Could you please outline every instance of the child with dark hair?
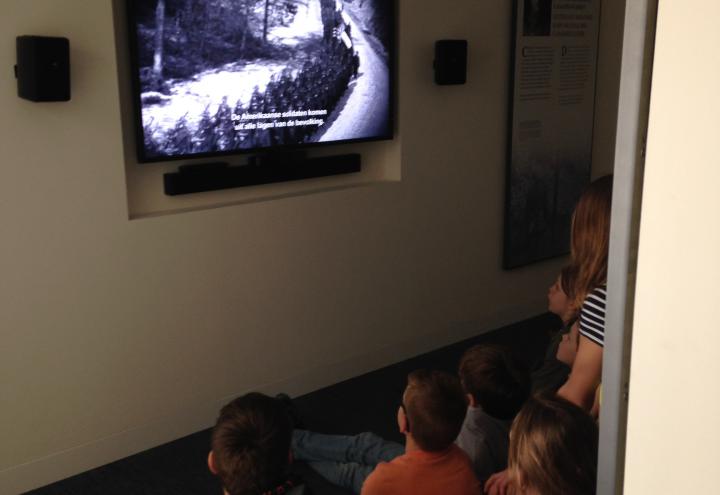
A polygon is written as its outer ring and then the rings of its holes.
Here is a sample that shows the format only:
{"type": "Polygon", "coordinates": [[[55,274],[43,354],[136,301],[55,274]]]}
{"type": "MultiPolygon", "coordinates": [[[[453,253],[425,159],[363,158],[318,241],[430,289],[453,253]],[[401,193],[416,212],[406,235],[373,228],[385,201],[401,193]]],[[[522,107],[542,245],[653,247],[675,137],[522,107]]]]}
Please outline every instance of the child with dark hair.
{"type": "Polygon", "coordinates": [[[531,398],[519,413],[513,424],[510,436],[509,465],[510,478],[521,495],[554,495],[559,494],[594,495],[596,491],[598,436],[598,429],[595,422],[586,411],[566,400],[556,396],[531,398]]]}
{"type": "Polygon", "coordinates": [[[473,472],[471,463],[466,453],[453,443],[462,427],[467,405],[465,394],[458,378],[444,372],[419,370],[410,373],[397,415],[398,428],[406,438],[405,446],[386,441],[371,433],[365,433],[355,436],[326,435],[300,430],[294,431],[292,449],[296,459],[309,461],[310,465],[331,482],[365,495],[435,495],[439,493],[450,495],[478,495],[482,493],[481,487],[473,472]]]}
{"type": "Polygon", "coordinates": [[[509,432],[512,421],[528,397],[530,390],[529,374],[513,358],[511,354],[499,346],[487,345],[477,345],[467,350],[461,360],[459,367],[459,376],[468,399],[469,405],[462,429],[456,440],[457,444],[470,456],[476,476],[483,484],[493,473],[506,469],[508,452],[509,432]]]}
{"type": "Polygon", "coordinates": [[[225,495],[299,495],[308,493],[298,478],[290,475],[290,446],[292,431],[292,423],[285,406],[278,400],[259,393],[249,393],[234,400],[223,407],[212,433],[211,450],[208,456],[208,465],[211,472],[219,477],[222,482],[225,495]]]}
{"type": "Polygon", "coordinates": [[[577,310],[573,304],[574,286],[576,275],[574,269],[570,266],[566,266],[561,271],[553,285],[549,287],[547,296],[548,300],[548,311],[558,316],[562,323],[562,328],[553,334],[544,357],[538,366],[532,370],[531,379],[533,393],[554,393],[566,382],[571,368],[577,346],[578,336],[577,328],[573,325],[577,319],[577,310]],[[570,346],[570,342],[574,344],[574,347],[570,346]]]}

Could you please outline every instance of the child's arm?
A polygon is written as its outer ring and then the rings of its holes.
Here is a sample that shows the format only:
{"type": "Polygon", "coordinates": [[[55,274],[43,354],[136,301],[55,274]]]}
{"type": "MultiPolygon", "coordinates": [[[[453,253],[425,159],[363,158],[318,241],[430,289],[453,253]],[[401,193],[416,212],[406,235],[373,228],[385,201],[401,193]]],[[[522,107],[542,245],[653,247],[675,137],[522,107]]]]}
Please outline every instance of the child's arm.
{"type": "Polygon", "coordinates": [[[580,336],[578,351],[571,372],[567,381],[558,391],[558,395],[572,402],[586,410],[590,411],[594,402],[595,392],[601,380],[603,347],[584,336],[580,336]]]}
{"type": "Polygon", "coordinates": [[[562,335],[557,348],[556,359],[561,362],[572,368],[574,363],[578,348],[579,342],[579,331],[577,325],[572,325],[571,329],[566,333],[562,335]]]}

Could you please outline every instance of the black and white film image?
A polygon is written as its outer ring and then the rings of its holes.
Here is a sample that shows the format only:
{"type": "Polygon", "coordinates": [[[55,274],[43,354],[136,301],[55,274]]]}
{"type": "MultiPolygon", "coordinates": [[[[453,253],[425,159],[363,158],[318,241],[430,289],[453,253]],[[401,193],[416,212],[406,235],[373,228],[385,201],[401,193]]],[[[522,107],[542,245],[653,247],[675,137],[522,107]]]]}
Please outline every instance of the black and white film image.
{"type": "Polygon", "coordinates": [[[137,35],[136,67],[139,71],[140,100],[143,135],[143,157],[149,160],[311,143],[390,137],[391,131],[390,55],[393,35],[392,2],[385,0],[135,0],[133,9],[137,35]]]}
{"type": "Polygon", "coordinates": [[[572,159],[558,160],[549,155],[532,156],[516,156],[510,165],[509,188],[506,203],[506,225],[504,263],[506,268],[513,268],[568,253],[570,246],[570,229],[573,210],[578,199],[590,180],[589,156],[572,159]]]}

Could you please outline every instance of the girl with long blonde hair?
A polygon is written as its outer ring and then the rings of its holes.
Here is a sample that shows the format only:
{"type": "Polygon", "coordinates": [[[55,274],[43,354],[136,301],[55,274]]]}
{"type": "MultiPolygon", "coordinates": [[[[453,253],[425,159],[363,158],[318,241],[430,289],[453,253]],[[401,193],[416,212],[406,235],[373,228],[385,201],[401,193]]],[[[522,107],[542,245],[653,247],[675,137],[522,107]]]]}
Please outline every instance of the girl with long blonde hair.
{"type": "MultiPolygon", "coordinates": [[[[568,379],[556,394],[586,411],[598,411],[599,405],[595,403],[601,380],[605,324],[605,308],[611,210],[613,176],[609,175],[593,181],[578,200],[573,216],[571,230],[571,262],[564,276],[574,281],[568,292],[572,299],[571,304],[579,313],[579,318],[571,330],[579,333],[577,350],[568,379]]],[[[507,470],[495,474],[489,478],[484,487],[487,495],[505,495],[513,484],[510,474],[507,470]]]]}
{"type": "Polygon", "coordinates": [[[576,324],[580,335],[577,353],[568,380],[558,391],[558,395],[589,411],[593,405],[596,391],[600,383],[605,329],[605,310],[607,274],[613,176],[608,175],[594,181],[582,195],[577,205],[573,216],[571,234],[571,268],[575,274],[573,296],[573,304],[579,309],[580,317],[576,324]]]}
{"type": "Polygon", "coordinates": [[[595,495],[596,484],[598,441],[598,429],[596,424],[586,412],[574,404],[556,396],[530,398],[514,420],[510,434],[508,470],[516,494],[525,495],[595,495]]]}

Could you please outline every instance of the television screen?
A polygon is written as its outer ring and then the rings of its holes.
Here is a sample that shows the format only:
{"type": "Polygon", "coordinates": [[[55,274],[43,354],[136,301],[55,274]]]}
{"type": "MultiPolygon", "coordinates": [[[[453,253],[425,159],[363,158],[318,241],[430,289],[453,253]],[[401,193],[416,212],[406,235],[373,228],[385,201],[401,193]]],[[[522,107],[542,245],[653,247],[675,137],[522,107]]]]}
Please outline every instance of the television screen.
{"type": "Polygon", "coordinates": [[[138,160],[145,162],[352,141],[392,138],[392,58],[394,34],[394,2],[390,0],[128,0],[138,137],[138,160]]]}

